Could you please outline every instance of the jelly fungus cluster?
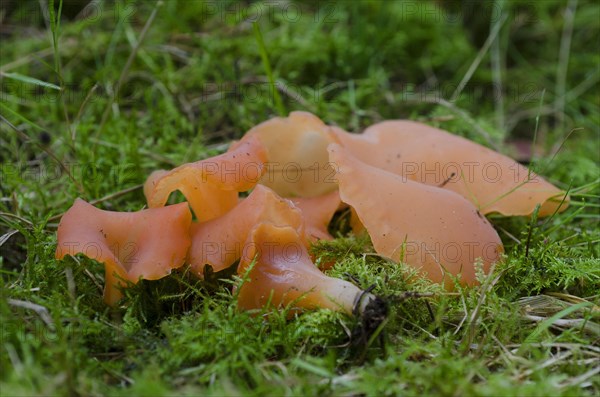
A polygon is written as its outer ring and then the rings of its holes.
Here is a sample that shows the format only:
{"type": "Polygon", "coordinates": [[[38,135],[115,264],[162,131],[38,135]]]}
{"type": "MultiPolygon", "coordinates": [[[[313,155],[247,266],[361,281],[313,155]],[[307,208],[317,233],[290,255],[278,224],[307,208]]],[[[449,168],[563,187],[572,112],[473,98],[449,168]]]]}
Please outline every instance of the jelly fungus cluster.
{"type": "Polygon", "coordinates": [[[219,272],[238,263],[237,273],[245,278],[237,295],[240,310],[258,309],[269,303],[277,307],[290,307],[294,310],[325,308],[351,313],[364,313],[370,306],[382,304],[379,299],[351,283],[325,275],[314,263],[308,250],[313,241],[332,238],[327,229],[336,210],[350,208],[354,233],[368,233],[377,253],[396,262],[403,262],[417,269],[423,276],[452,289],[455,280],[467,285],[475,284],[477,265],[487,272],[492,264],[500,260],[503,250],[500,238],[485,215],[495,213],[507,216],[528,216],[537,208],[539,217],[565,210],[569,200],[565,193],[508,157],[468,140],[420,123],[401,120],[386,121],[371,126],[358,135],[328,125],[308,112],[293,112],[286,118],[273,118],[252,128],[224,154],[180,166],[169,171],[153,171],[143,187],[149,208],[134,212],[115,212],[100,210],[78,198],[59,224],[56,257],[82,254],[105,264],[105,303],[115,305],[122,297],[122,289],[142,279],[157,280],[186,264],[202,279],[206,265],[219,272]],[[167,205],[170,195],[176,191],[181,192],[187,202],[167,205]]]}

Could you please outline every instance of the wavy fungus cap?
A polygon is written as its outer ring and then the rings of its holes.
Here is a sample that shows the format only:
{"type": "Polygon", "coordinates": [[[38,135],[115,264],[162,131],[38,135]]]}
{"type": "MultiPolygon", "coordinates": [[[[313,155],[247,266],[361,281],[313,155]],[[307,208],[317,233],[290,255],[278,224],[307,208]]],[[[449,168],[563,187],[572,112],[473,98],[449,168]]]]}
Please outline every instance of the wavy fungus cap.
{"type": "Polygon", "coordinates": [[[294,228],[303,244],[309,246],[305,236],[304,221],[301,211],[293,205],[291,201],[282,198],[266,186],[258,185],[247,198],[241,200],[237,206],[223,216],[201,223],[193,223],[192,228],[192,244],[189,256],[189,260],[195,273],[202,278],[205,265],[210,265],[215,272],[222,270],[230,266],[241,257],[252,228],[261,222],[268,222],[278,226],[288,226],[294,228]]]}
{"type": "Polygon", "coordinates": [[[268,169],[266,174],[261,178],[260,183],[271,188],[282,197],[312,197],[329,193],[337,188],[333,179],[334,172],[329,163],[327,149],[328,144],[336,142],[335,138],[329,131],[330,127],[325,124],[316,116],[307,112],[296,111],[291,113],[287,118],[276,117],[259,124],[248,131],[242,141],[255,137],[259,139],[266,149],[268,160],[268,169]]]}
{"type": "Polygon", "coordinates": [[[353,208],[372,239],[375,250],[382,255],[397,261],[401,260],[418,269],[434,282],[444,282],[448,287],[450,280],[445,274],[460,275],[461,283],[468,284],[476,283],[475,261],[482,260],[486,272],[492,263],[498,261],[503,250],[501,241],[491,224],[476,209],[470,202],[454,192],[412,181],[381,169],[370,166],[360,161],[339,145],[333,143],[329,148],[331,161],[336,165],[341,200],[353,208]]]}
{"type": "Polygon", "coordinates": [[[67,255],[73,256],[79,253],[105,264],[105,280],[104,299],[107,304],[114,305],[122,296],[119,287],[125,287],[123,280],[137,283],[138,279],[156,280],[170,274],[172,270],[183,265],[191,242],[189,232],[191,221],[191,214],[186,203],[159,208],[142,210],[137,212],[115,212],[101,210],[78,198],[61,219],[58,229],[58,243],[55,257],[60,260],[67,255]]]}
{"type": "Polygon", "coordinates": [[[208,159],[192,163],[185,164],[170,171],[159,170],[152,173],[147,180],[144,186],[144,192],[150,208],[164,206],[172,192],[179,190],[186,198],[199,221],[206,221],[222,215],[233,208],[238,203],[238,192],[246,191],[252,188],[259,180],[265,171],[266,151],[256,138],[250,137],[242,142],[234,143],[228,152],[208,159]]]}
{"type": "Polygon", "coordinates": [[[351,134],[333,126],[332,132],[341,143],[345,147],[357,158],[365,163],[428,185],[444,187],[461,195],[473,203],[482,214],[497,213],[509,216],[531,215],[538,204],[542,205],[538,215],[546,216],[565,209],[568,205],[568,198],[562,203],[565,193],[510,158],[478,144],[447,132],[421,123],[404,120],[391,120],[372,125],[365,130],[363,134],[351,134]]]}
{"type": "Polygon", "coordinates": [[[325,308],[342,311],[352,314],[355,305],[364,292],[354,285],[343,280],[329,277],[322,273],[312,262],[309,255],[296,230],[287,226],[280,227],[269,223],[261,223],[252,230],[238,270],[239,276],[245,276],[251,264],[253,265],[239,291],[238,300],[238,307],[244,310],[261,309],[269,302],[275,307],[290,307],[298,309],[306,309],[325,308]]]}

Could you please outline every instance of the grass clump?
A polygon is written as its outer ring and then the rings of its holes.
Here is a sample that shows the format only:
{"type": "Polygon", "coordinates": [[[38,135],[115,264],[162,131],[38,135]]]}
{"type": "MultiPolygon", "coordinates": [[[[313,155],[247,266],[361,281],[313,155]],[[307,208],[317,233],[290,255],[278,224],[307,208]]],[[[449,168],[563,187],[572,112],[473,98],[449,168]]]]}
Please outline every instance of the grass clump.
{"type": "Polygon", "coordinates": [[[171,0],[152,2],[47,2],[56,12],[42,13],[39,2],[9,2],[0,6],[3,40],[0,71],[0,284],[0,395],[340,395],[598,395],[598,375],[600,158],[597,37],[600,8],[595,2],[476,3],[404,2],[207,2],[171,0]],[[78,196],[108,210],[137,211],[146,205],[140,186],[151,171],[214,155],[252,126],[282,111],[313,111],[327,122],[355,131],[388,117],[421,120],[515,156],[523,143],[534,155],[523,158],[534,170],[571,194],[571,209],[547,219],[490,217],[506,246],[506,260],[477,287],[447,292],[417,277],[410,269],[375,255],[368,239],[349,235],[348,214],[338,215],[331,230],[338,239],[312,247],[320,265],[336,262],[327,274],[351,280],[387,299],[389,316],[378,337],[356,341],[357,320],[325,310],[288,317],[270,307],[259,313],[238,313],[230,274],[211,274],[203,283],[183,269],[160,281],[144,281],[127,291],[127,298],[114,310],[102,304],[103,266],[82,256],[58,262],[54,258],[57,220],[78,196]],[[272,72],[266,72],[260,48],[265,49],[272,72]],[[485,51],[486,39],[496,30],[497,34],[485,51]],[[272,89],[278,89],[282,104],[278,105],[272,89]],[[255,39],[259,27],[264,47],[255,39]]]}

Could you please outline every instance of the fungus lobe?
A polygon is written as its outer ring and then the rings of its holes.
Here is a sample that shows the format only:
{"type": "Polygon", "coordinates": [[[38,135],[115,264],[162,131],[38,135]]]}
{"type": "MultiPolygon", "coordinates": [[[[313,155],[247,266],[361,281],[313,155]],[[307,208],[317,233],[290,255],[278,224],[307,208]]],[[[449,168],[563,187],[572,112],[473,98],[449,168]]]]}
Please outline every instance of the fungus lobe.
{"type": "Polygon", "coordinates": [[[566,209],[568,202],[567,197],[561,205],[565,193],[510,158],[469,140],[421,123],[404,120],[389,120],[369,126],[362,134],[351,134],[333,126],[331,131],[341,143],[345,147],[357,158],[365,163],[428,185],[444,187],[461,195],[473,203],[482,214],[497,213],[509,216],[531,215],[537,204],[541,205],[539,216],[545,216],[566,209]]]}
{"type": "Polygon", "coordinates": [[[316,116],[307,112],[291,112],[288,118],[275,117],[255,126],[247,132],[241,142],[251,138],[258,138],[267,151],[268,164],[267,171],[259,183],[269,187],[282,197],[313,197],[322,195],[335,190],[336,186],[332,178],[334,172],[329,164],[327,149],[328,144],[336,142],[336,138],[329,132],[330,127],[325,124],[316,116]]]}
{"type": "Polygon", "coordinates": [[[251,189],[259,180],[265,171],[266,151],[256,138],[250,137],[242,142],[234,143],[227,153],[196,162],[185,164],[170,171],[159,170],[152,173],[147,180],[144,186],[144,193],[151,208],[164,206],[172,192],[180,190],[192,208],[197,219],[201,222],[216,218],[235,207],[238,201],[238,193],[251,189]]]}
{"type": "Polygon", "coordinates": [[[303,244],[308,245],[304,230],[304,222],[301,211],[293,205],[291,201],[282,198],[266,186],[258,185],[247,198],[241,200],[237,206],[222,216],[202,223],[194,223],[191,228],[192,242],[189,256],[189,260],[195,273],[202,278],[205,265],[210,265],[216,273],[230,266],[241,257],[252,228],[261,222],[268,222],[278,226],[289,226],[296,230],[303,244]]]}
{"type": "Polygon", "coordinates": [[[269,302],[276,308],[289,306],[295,309],[305,309],[326,308],[345,312],[351,314],[356,310],[361,313],[368,304],[376,299],[373,295],[366,293],[356,286],[346,281],[326,276],[312,262],[309,255],[296,230],[287,226],[280,227],[269,223],[261,223],[254,228],[250,234],[248,243],[238,269],[238,275],[248,277],[238,291],[238,307],[244,310],[261,309],[269,302]]]}
{"type": "Polygon", "coordinates": [[[123,296],[118,287],[124,287],[127,280],[135,284],[141,278],[154,281],[170,274],[171,270],[183,265],[191,242],[189,231],[191,220],[191,213],[186,203],[134,212],[115,212],[101,210],[78,198],[69,210],[63,215],[58,228],[58,243],[55,257],[61,259],[68,255],[74,256],[79,253],[105,264],[105,280],[104,299],[107,304],[113,305],[123,296]]]}
{"type": "Polygon", "coordinates": [[[329,148],[331,162],[335,164],[341,200],[353,208],[372,239],[375,250],[380,254],[397,261],[401,260],[418,269],[433,281],[442,282],[450,286],[446,273],[461,276],[461,283],[470,284],[476,283],[475,262],[480,258],[486,271],[492,263],[498,260],[503,249],[501,241],[491,224],[476,209],[470,202],[454,192],[412,181],[381,169],[370,166],[360,161],[339,145],[333,143],[329,148]]]}

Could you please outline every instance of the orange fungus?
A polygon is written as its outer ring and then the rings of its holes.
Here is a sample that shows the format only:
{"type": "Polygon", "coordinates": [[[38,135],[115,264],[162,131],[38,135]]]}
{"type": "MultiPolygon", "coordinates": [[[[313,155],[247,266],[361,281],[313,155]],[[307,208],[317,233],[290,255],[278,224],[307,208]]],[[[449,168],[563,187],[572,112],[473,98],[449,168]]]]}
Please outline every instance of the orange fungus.
{"type": "Polygon", "coordinates": [[[566,209],[568,202],[564,192],[510,158],[478,144],[447,132],[421,123],[404,120],[391,120],[372,125],[361,134],[351,134],[333,126],[332,132],[345,148],[360,160],[368,164],[428,185],[441,187],[458,193],[473,203],[482,214],[497,213],[509,216],[531,215],[538,203],[541,207],[538,215],[544,216],[566,209]]]}
{"type": "Polygon", "coordinates": [[[371,237],[375,249],[379,254],[397,261],[403,261],[419,270],[435,282],[448,282],[447,274],[461,276],[460,281],[469,285],[476,282],[475,262],[481,260],[485,271],[501,257],[502,243],[489,221],[468,201],[452,191],[422,184],[366,164],[360,161],[339,145],[334,144],[329,147],[331,161],[336,165],[341,200],[351,206],[371,237]]]}
{"type": "Polygon", "coordinates": [[[202,277],[205,265],[210,265],[215,272],[222,270],[230,266],[242,256],[242,252],[251,230],[258,223],[267,222],[280,226],[287,226],[295,228],[305,245],[309,245],[304,236],[304,223],[301,212],[290,201],[280,197],[270,189],[261,185],[257,185],[250,195],[244,199],[234,208],[223,216],[201,223],[193,223],[192,228],[192,245],[190,251],[189,260],[196,274],[202,277]]]}
{"type": "Polygon", "coordinates": [[[327,149],[328,144],[336,142],[336,138],[329,133],[330,127],[325,124],[316,116],[309,112],[293,112],[286,118],[276,117],[259,124],[248,131],[242,141],[257,137],[266,149],[268,161],[267,171],[260,181],[260,183],[271,188],[282,197],[311,197],[323,195],[337,189],[332,177],[334,172],[329,163],[327,149]]]}
{"type": "Polygon", "coordinates": [[[238,275],[248,277],[239,289],[238,306],[243,310],[260,309],[269,302],[275,307],[290,307],[296,309],[304,309],[327,308],[352,314],[356,307],[361,308],[375,298],[347,281],[326,276],[313,264],[304,244],[295,229],[287,226],[282,227],[267,223],[261,223],[252,230],[243,256],[238,269],[238,275]]]}
{"type": "Polygon", "coordinates": [[[105,280],[104,299],[107,304],[114,305],[122,296],[119,287],[124,287],[127,281],[135,283],[140,279],[155,280],[170,274],[171,270],[183,265],[191,242],[189,232],[191,221],[191,214],[186,203],[159,208],[142,210],[137,212],[115,212],[101,210],[78,198],[73,205],[63,216],[58,228],[58,243],[55,258],[60,259],[67,255],[73,256],[79,253],[105,264],[105,280]]]}
{"type": "Polygon", "coordinates": [[[242,142],[235,143],[228,152],[208,159],[192,163],[185,164],[170,171],[159,170],[151,174],[144,186],[144,192],[150,208],[164,206],[171,193],[177,190],[181,191],[189,203],[199,221],[206,221],[222,215],[233,208],[238,203],[238,192],[246,191],[252,188],[259,180],[265,170],[264,165],[266,158],[265,150],[256,138],[250,138],[242,142]]]}
{"type": "Polygon", "coordinates": [[[314,241],[323,239],[328,240],[333,238],[328,231],[328,226],[334,214],[340,205],[339,193],[336,189],[335,191],[319,196],[314,197],[296,198],[291,199],[295,206],[299,208],[305,221],[307,234],[310,240],[314,241]]]}

